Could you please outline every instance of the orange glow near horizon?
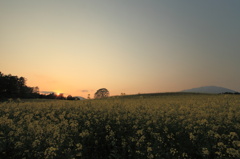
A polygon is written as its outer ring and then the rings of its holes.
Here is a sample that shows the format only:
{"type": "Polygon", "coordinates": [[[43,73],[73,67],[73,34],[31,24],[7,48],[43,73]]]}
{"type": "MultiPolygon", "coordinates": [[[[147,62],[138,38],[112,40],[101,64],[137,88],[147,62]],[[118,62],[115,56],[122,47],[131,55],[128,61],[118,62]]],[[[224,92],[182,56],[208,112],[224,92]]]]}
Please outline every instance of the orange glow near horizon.
{"type": "Polygon", "coordinates": [[[0,18],[1,22],[0,29],[0,71],[5,74],[10,74],[25,77],[27,81],[27,86],[34,87],[38,86],[40,91],[62,93],[66,95],[88,97],[88,93],[92,99],[96,91],[101,88],[109,89],[110,95],[130,94],[179,91],[197,87],[213,85],[240,91],[239,79],[240,57],[239,51],[240,23],[239,19],[240,15],[239,5],[240,1],[222,1],[218,3],[214,1],[193,1],[189,2],[176,0],[172,1],[147,1],[143,0],[119,1],[94,0],[90,1],[26,1],[13,0],[9,1],[0,1],[0,18]]]}

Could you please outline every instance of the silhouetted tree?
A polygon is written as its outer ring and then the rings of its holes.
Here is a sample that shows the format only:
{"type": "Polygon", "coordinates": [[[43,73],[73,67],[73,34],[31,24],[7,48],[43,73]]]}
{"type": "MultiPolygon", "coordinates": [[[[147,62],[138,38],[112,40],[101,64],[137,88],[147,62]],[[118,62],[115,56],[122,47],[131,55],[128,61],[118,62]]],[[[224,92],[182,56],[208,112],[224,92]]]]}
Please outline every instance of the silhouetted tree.
{"type": "MultiPolygon", "coordinates": [[[[26,86],[26,79],[23,77],[18,78],[18,76],[12,76],[11,74],[7,75],[4,75],[4,74],[0,72],[0,98],[31,98],[36,97],[36,93],[34,97],[34,95],[33,88],[26,86]]],[[[37,95],[39,92],[37,93],[36,91],[37,95]]]]}
{"type": "Polygon", "coordinates": [[[55,97],[58,99],[65,99],[65,98],[63,94],[64,93],[61,93],[55,97]]]}
{"type": "Polygon", "coordinates": [[[73,97],[70,95],[68,95],[67,98],[67,100],[73,100],[73,97]]]}
{"type": "Polygon", "coordinates": [[[33,96],[33,89],[34,88],[25,86],[21,88],[21,97],[24,98],[32,98],[33,96]]]}
{"type": "Polygon", "coordinates": [[[80,100],[80,98],[76,97],[71,97],[73,96],[69,95],[67,96],[67,100],[80,100]]]}
{"type": "Polygon", "coordinates": [[[49,93],[51,94],[46,95],[46,98],[49,99],[54,99],[58,96],[54,93],[49,93]]]}
{"type": "Polygon", "coordinates": [[[121,96],[125,96],[126,94],[125,93],[121,93],[121,96]]]}
{"type": "Polygon", "coordinates": [[[33,93],[35,93],[39,94],[39,87],[33,87],[33,93]]]}
{"type": "Polygon", "coordinates": [[[97,91],[94,96],[95,100],[96,99],[104,98],[109,96],[109,92],[106,88],[102,88],[98,90],[97,91]]]}

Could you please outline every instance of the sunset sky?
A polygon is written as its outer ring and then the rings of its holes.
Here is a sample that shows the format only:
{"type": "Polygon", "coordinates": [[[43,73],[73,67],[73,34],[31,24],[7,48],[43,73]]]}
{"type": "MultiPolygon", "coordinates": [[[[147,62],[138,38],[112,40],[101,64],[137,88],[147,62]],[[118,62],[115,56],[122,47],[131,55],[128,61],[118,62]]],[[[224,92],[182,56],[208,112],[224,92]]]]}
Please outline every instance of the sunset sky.
{"type": "Polygon", "coordinates": [[[92,98],[94,94],[99,88],[106,88],[110,91],[110,95],[145,93],[156,92],[166,92],[179,91],[195,87],[214,85],[240,91],[240,0],[201,0],[197,1],[187,0],[38,0],[0,0],[0,71],[5,74],[9,74],[26,77],[28,86],[38,86],[41,91],[52,91],[86,97],[90,93],[92,98]]]}

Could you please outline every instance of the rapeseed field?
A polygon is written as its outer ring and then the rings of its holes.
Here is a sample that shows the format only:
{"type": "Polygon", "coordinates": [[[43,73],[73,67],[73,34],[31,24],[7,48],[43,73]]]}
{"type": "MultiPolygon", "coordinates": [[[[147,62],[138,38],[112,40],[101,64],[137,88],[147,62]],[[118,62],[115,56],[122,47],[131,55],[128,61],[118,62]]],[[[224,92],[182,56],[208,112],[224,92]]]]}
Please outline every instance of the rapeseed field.
{"type": "Polygon", "coordinates": [[[57,100],[41,101],[42,100],[28,101],[6,102],[0,103],[0,158],[26,159],[30,158],[41,159],[104,159],[108,158],[113,159],[120,159],[124,158],[135,159],[165,159],[178,158],[182,159],[211,158],[240,158],[240,95],[213,95],[191,94],[174,94],[172,95],[144,96],[124,97],[114,97],[103,99],[76,101],[57,100]]]}

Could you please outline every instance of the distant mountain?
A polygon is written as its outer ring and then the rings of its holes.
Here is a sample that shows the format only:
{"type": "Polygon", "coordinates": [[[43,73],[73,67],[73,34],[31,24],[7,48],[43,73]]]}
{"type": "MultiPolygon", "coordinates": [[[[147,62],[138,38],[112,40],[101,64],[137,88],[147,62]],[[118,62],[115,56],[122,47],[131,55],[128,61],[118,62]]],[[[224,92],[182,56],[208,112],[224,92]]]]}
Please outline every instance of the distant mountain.
{"type": "Polygon", "coordinates": [[[230,89],[229,89],[221,87],[213,86],[204,86],[206,87],[201,87],[195,88],[184,90],[181,92],[186,92],[201,93],[209,93],[216,94],[229,92],[227,93],[234,93],[238,92],[230,89]]]}

